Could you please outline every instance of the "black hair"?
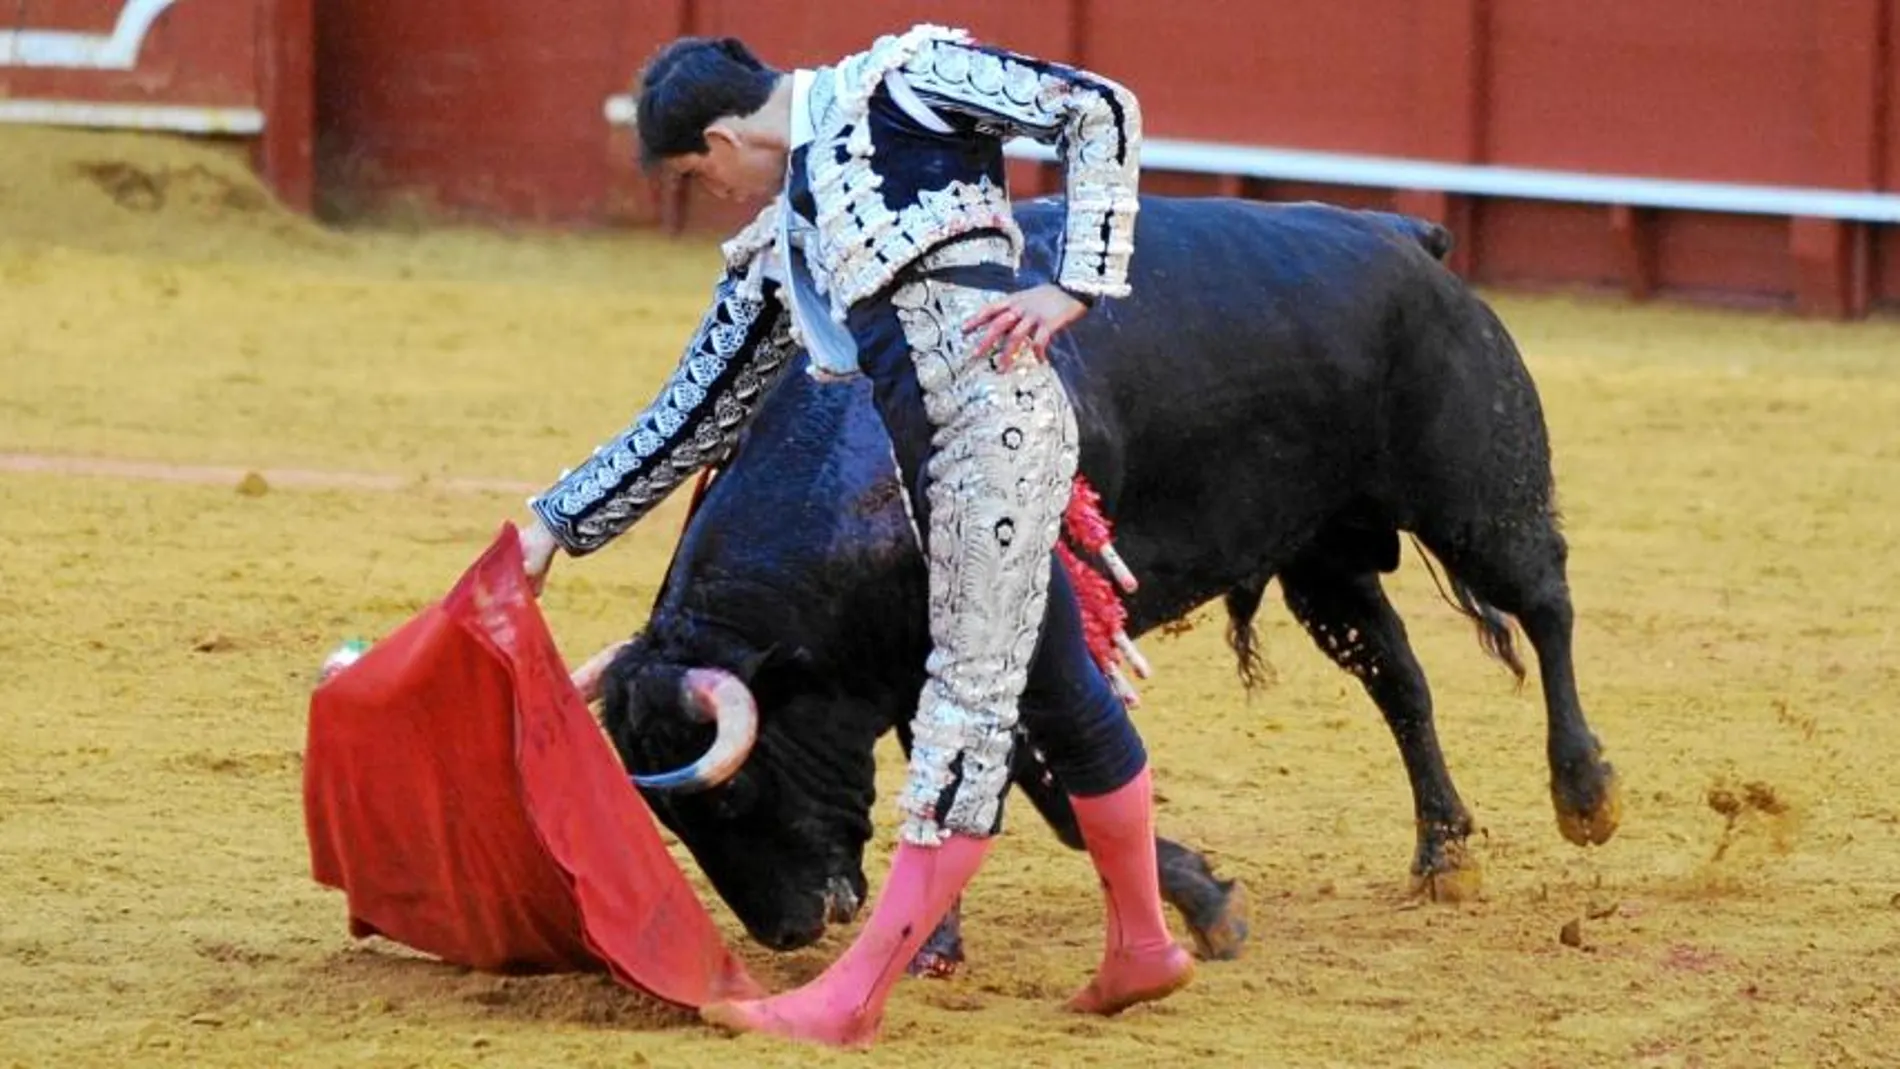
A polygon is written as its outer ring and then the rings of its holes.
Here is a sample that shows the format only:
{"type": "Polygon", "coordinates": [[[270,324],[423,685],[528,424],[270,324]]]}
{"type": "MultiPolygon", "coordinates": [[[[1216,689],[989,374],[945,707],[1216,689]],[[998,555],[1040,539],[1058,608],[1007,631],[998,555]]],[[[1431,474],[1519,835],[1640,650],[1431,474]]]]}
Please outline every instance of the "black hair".
{"type": "Polygon", "coordinates": [[[781,73],[765,65],[737,38],[683,37],[661,48],[646,65],[641,77],[636,120],[642,166],[650,171],[666,158],[706,152],[705,127],[726,116],[748,116],[765,105],[781,73]]]}

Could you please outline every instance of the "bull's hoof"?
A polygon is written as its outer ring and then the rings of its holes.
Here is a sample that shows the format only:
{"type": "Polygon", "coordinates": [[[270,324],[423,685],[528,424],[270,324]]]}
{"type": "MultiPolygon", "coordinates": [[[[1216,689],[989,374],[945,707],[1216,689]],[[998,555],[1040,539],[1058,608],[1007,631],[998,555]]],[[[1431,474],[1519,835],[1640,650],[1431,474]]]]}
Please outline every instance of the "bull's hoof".
{"type": "Polygon", "coordinates": [[[925,941],[907,967],[907,972],[914,977],[937,979],[946,979],[953,976],[965,959],[960,933],[960,902],[950,909],[938,926],[925,941]]]}
{"type": "Polygon", "coordinates": [[[907,972],[910,976],[928,979],[949,979],[955,975],[964,959],[960,951],[953,953],[944,953],[925,947],[919,951],[907,967],[907,972]]]}
{"type": "Polygon", "coordinates": [[[1250,901],[1244,886],[1235,881],[1219,881],[1220,897],[1193,916],[1183,915],[1187,923],[1196,957],[1205,960],[1235,960],[1241,956],[1250,932],[1250,901]]]}
{"type": "Polygon", "coordinates": [[[1591,768],[1590,782],[1581,789],[1567,789],[1562,783],[1553,783],[1552,794],[1558,827],[1565,839],[1578,846],[1602,845],[1612,838],[1620,825],[1622,805],[1619,779],[1610,763],[1600,761],[1591,768]]]}
{"type": "Polygon", "coordinates": [[[1461,838],[1441,841],[1431,845],[1421,844],[1420,857],[1413,870],[1410,890],[1413,896],[1441,903],[1461,903],[1475,900],[1482,889],[1483,878],[1482,867],[1461,838]]]}
{"type": "Polygon", "coordinates": [[[1241,955],[1250,930],[1250,903],[1244,888],[1234,880],[1216,878],[1204,856],[1162,838],[1156,842],[1162,898],[1176,911],[1190,932],[1195,954],[1204,960],[1233,960],[1241,955]]]}

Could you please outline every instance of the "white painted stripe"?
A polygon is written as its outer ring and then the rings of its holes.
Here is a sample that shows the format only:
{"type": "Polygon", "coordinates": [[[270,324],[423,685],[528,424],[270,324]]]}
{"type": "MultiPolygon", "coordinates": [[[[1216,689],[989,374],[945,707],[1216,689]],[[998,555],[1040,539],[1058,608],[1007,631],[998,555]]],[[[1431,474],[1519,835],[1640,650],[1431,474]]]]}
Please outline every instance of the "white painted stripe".
{"type": "Polygon", "coordinates": [[[127,0],[110,35],[54,30],[0,30],[0,67],[21,67],[110,70],[130,70],[135,69],[143,42],[155,21],[177,0],[127,0]]]}
{"type": "MultiPolygon", "coordinates": [[[[1665,179],[1317,152],[1214,143],[1152,139],[1143,142],[1140,161],[1144,170],[1237,175],[1246,177],[1384,189],[1441,191],[1455,194],[1747,214],[1815,217],[1886,223],[1900,223],[1900,195],[1815,188],[1665,179]]],[[[1020,138],[1007,146],[1006,153],[1015,158],[1055,160],[1052,149],[1020,138]]]]}
{"type": "Polygon", "coordinates": [[[545,486],[516,480],[277,468],[248,469],[239,467],[172,463],[105,457],[0,452],[0,474],[61,475],[234,487],[250,475],[260,475],[269,487],[399,492],[435,489],[460,493],[522,494],[543,490],[545,486]]]}
{"type": "Polygon", "coordinates": [[[113,104],[58,100],[0,99],[0,123],[171,131],[202,134],[257,135],[265,128],[265,115],[257,108],[199,107],[185,105],[113,104]]]}

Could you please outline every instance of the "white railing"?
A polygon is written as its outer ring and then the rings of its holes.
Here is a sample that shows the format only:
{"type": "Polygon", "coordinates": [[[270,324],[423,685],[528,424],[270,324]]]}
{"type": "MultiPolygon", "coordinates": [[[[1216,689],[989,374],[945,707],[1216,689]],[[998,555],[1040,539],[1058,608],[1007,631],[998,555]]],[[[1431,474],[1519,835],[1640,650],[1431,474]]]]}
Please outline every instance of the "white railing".
{"type": "MultiPolygon", "coordinates": [[[[1172,139],[1148,139],[1142,145],[1143,170],[1238,176],[1246,178],[1400,190],[1440,191],[1450,194],[1743,214],[1825,218],[1877,223],[1900,223],[1900,194],[1708,181],[1681,180],[1287,149],[1172,139]]],[[[1007,156],[1053,162],[1054,150],[1035,142],[1017,139],[1006,146],[1007,156]]],[[[633,99],[623,94],[609,98],[603,110],[607,121],[618,124],[633,121],[633,99]]]]}
{"type": "MultiPolygon", "coordinates": [[[[1440,191],[1453,194],[1745,214],[1825,218],[1880,223],[1900,223],[1900,195],[1815,188],[1678,180],[1282,149],[1155,138],[1143,143],[1141,157],[1143,170],[1229,175],[1258,179],[1403,190],[1440,191]]],[[[1034,142],[1018,140],[1006,146],[1008,156],[1053,161],[1053,150],[1034,142]]]]}

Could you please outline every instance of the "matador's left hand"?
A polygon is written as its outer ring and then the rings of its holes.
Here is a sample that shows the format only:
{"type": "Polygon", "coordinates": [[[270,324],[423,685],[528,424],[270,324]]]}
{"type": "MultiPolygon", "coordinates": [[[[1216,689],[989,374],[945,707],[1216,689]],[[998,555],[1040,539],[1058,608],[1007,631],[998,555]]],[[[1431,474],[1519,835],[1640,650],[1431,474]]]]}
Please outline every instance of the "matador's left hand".
{"type": "Polygon", "coordinates": [[[1082,317],[1089,307],[1051,282],[1005,296],[987,306],[965,323],[966,333],[984,332],[976,346],[975,357],[987,357],[993,350],[1000,354],[998,365],[1008,372],[1020,358],[1047,362],[1047,346],[1057,333],[1082,317]]]}

